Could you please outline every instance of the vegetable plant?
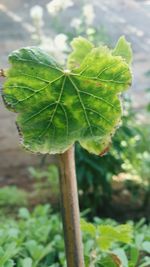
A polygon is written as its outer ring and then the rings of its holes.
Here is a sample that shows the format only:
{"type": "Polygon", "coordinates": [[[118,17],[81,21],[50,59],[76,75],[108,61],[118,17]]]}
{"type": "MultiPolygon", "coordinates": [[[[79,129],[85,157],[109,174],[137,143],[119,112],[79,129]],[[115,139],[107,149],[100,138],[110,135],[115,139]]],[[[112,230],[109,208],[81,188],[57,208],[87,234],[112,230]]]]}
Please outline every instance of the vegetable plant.
{"type": "MultiPolygon", "coordinates": [[[[1,217],[0,224],[0,266],[3,267],[31,267],[66,267],[66,263],[64,249],[64,245],[62,235],[62,225],[60,219],[60,215],[55,213],[50,207],[49,205],[39,205],[31,212],[25,208],[20,208],[18,216],[14,218],[6,216],[1,217]]],[[[90,223],[82,219],[81,220],[81,227],[83,235],[84,247],[84,254],[86,267],[109,267],[113,266],[117,267],[121,265],[124,267],[136,267],[149,266],[150,262],[149,251],[150,253],[150,225],[146,224],[144,219],[141,219],[138,223],[128,222],[127,224],[119,225],[116,221],[109,219],[101,219],[97,217],[94,219],[94,223],[90,223]]]]}
{"type": "MultiPolygon", "coordinates": [[[[142,210],[144,216],[150,215],[147,209],[149,205],[144,203],[148,203],[149,195],[149,187],[150,173],[149,169],[150,165],[150,147],[147,145],[150,141],[150,136],[149,134],[150,130],[148,124],[139,122],[136,112],[131,105],[131,101],[127,96],[123,96],[124,101],[123,105],[125,111],[122,117],[122,122],[120,127],[113,138],[113,146],[110,147],[109,154],[105,157],[98,157],[90,153],[84,149],[78,144],[76,146],[76,167],[78,183],[78,186],[80,194],[81,209],[85,209],[92,207],[88,215],[92,218],[100,214],[106,217],[114,217],[118,216],[118,208],[114,207],[112,199],[115,193],[112,184],[114,175],[118,176],[121,172],[127,176],[131,177],[138,176],[138,181],[125,179],[124,184],[125,188],[130,192],[132,200],[131,201],[135,208],[135,213],[132,212],[132,218],[137,219],[142,215],[138,212],[136,206],[139,200],[140,202],[140,210],[142,210]],[[107,201],[107,208],[105,204],[107,201]]],[[[121,220],[126,220],[129,213],[125,213],[123,206],[118,202],[120,208],[119,215],[121,220]]],[[[128,211],[134,208],[130,205],[128,211]]]]}
{"type": "Polygon", "coordinates": [[[15,186],[5,186],[1,188],[0,189],[0,217],[2,213],[10,214],[15,213],[18,207],[25,206],[29,205],[28,204],[28,196],[25,190],[18,188],[15,186]]]}
{"type": "Polygon", "coordinates": [[[131,75],[130,66],[132,54],[130,44],[126,41],[124,37],[120,38],[115,48],[112,51],[105,46],[96,47],[90,42],[81,36],[73,40],[71,44],[73,49],[67,60],[67,67],[62,66],[52,57],[37,47],[30,47],[22,48],[11,53],[9,57],[9,61],[11,65],[9,69],[0,73],[7,77],[4,84],[3,97],[5,104],[10,110],[18,113],[17,118],[17,125],[23,146],[27,149],[35,153],[50,154],[58,154],[60,165],[60,184],[62,211],[64,229],[66,253],[68,267],[83,267],[84,263],[79,218],[79,210],[77,189],[73,146],[75,142],[79,142],[83,148],[94,154],[102,156],[108,150],[107,147],[111,144],[111,139],[119,125],[122,111],[121,103],[119,95],[131,84],[131,75]]]}

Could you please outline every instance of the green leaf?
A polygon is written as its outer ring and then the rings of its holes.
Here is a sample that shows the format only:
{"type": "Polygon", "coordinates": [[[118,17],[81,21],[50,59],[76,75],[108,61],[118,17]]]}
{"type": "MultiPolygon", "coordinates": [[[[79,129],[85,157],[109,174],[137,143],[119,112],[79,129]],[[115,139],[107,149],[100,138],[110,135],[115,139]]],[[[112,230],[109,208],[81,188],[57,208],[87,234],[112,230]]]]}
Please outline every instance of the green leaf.
{"type": "Polygon", "coordinates": [[[144,257],[143,261],[144,259],[144,263],[140,264],[140,266],[138,267],[149,267],[150,265],[150,257],[146,256],[147,257],[144,257]]]}
{"type": "Polygon", "coordinates": [[[93,44],[86,39],[80,36],[81,37],[74,38],[72,42],[71,43],[72,49],[73,47],[73,52],[69,55],[68,60],[67,66],[69,69],[73,69],[80,66],[82,62],[87,55],[92,49],[93,48],[93,44]]]}
{"type": "Polygon", "coordinates": [[[137,233],[135,237],[135,244],[137,248],[141,249],[142,244],[144,240],[144,233],[137,233]]]}
{"type": "MultiPolygon", "coordinates": [[[[14,261],[10,259],[10,260],[7,261],[4,265],[4,267],[11,267],[15,266],[15,262],[14,261]]],[[[30,266],[29,265],[29,267],[30,267],[30,266]]]]}
{"type": "Polygon", "coordinates": [[[4,251],[0,249],[0,267],[4,267],[4,264],[8,263],[6,262],[8,261],[19,252],[20,248],[17,248],[16,244],[15,242],[11,242],[11,243],[6,244],[5,249],[4,251]]]}
{"type": "Polygon", "coordinates": [[[22,265],[22,267],[32,267],[32,259],[28,257],[29,258],[26,258],[21,261],[22,265]]]}
{"type": "Polygon", "coordinates": [[[82,231],[88,234],[92,237],[95,238],[96,236],[96,227],[91,223],[86,222],[83,218],[82,220],[81,218],[80,223],[82,231]]]}
{"type": "Polygon", "coordinates": [[[19,211],[19,217],[23,219],[29,219],[30,217],[30,213],[27,208],[20,208],[19,211]]]}
{"type": "Polygon", "coordinates": [[[124,36],[120,37],[120,38],[117,43],[116,46],[113,51],[112,54],[116,56],[120,56],[126,60],[126,62],[130,64],[132,61],[132,51],[131,44],[128,42],[126,40],[124,36]]]}
{"type": "Polygon", "coordinates": [[[118,233],[118,237],[117,235],[119,241],[125,243],[131,243],[131,242],[133,238],[133,227],[129,224],[121,224],[123,225],[118,225],[116,228],[116,232],[118,233]]]}
{"type": "Polygon", "coordinates": [[[119,267],[121,266],[116,263],[111,255],[107,255],[109,256],[104,257],[99,261],[98,262],[96,266],[99,267],[107,267],[105,266],[110,267],[119,267]]]}
{"type": "Polygon", "coordinates": [[[150,253],[150,241],[144,241],[142,244],[142,250],[148,253],[150,253]]]}
{"type": "Polygon", "coordinates": [[[30,254],[34,260],[38,260],[40,259],[42,254],[44,251],[44,246],[40,244],[36,243],[38,242],[34,240],[31,240],[27,241],[25,245],[30,254]]]}
{"type": "Polygon", "coordinates": [[[52,251],[52,244],[50,243],[48,243],[45,247],[43,251],[41,251],[41,254],[38,260],[37,259],[37,264],[39,262],[47,255],[52,251]]]}
{"type": "Polygon", "coordinates": [[[131,226],[126,224],[127,225],[120,225],[115,227],[108,225],[104,225],[98,226],[99,236],[97,240],[98,245],[99,245],[102,250],[107,250],[111,247],[113,243],[117,242],[130,243],[132,239],[132,228],[131,226]]]}
{"type": "Polygon", "coordinates": [[[107,47],[94,48],[85,56],[79,67],[71,71],[62,69],[56,61],[47,54],[37,48],[26,47],[14,52],[8,57],[12,67],[7,71],[7,80],[4,85],[3,97],[5,102],[10,109],[18,113],[17,119],[17,123],[24,147],[29,150],[34,152],[49,153],[53,154],[58,153],[62,153],[68,149],[75,141],[79,141],[82,146],[90,152],[98,154],[107,147],[111,141],[111,137],[114,133],[120,121],[122,108],[119,98],[119,94],[125,90],[131,83],[131,74],[128,64],[120,57],[112,55],[111,51],[107,47]]]}
{"type": "Polygon", "coordinates": [[[137,248],[136,246],[131,246],[130,253],[130,259],[129,266],[135,267],[138,261],[139,256],[140,252],[137,248]]]}
{"type": "Polygon", "coordinates": [[[121,260],[122,264],[123,267],[128,267],[128,259],[126,255],[124,250],[120,248],[116,249],[113,251],[113,255],[114,253],[117,257],[118,256],[119,259],[121,260]]]}
{"type": "Polygon", "coordinates": [[[59,267],[59,263],[55,263],[49,266],[50,267],[59,267]]]}

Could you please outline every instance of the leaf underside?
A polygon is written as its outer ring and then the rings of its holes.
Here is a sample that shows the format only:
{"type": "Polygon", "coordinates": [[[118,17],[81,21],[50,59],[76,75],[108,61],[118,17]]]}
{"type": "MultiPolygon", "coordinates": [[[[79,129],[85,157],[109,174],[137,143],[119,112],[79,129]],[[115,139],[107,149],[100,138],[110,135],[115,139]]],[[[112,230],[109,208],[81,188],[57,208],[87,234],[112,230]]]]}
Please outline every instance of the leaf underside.
{"type": "Polygon", "coordinates": [[[7,79],[4,85],[3,96],[6,106],[13,111],[18,113],[17,120],[17,124],[20,130],[22,137],[22,142],[25,148],[33,152],[48,153],[54,154],[64,152],[77,140],[81,145],[90,152],[98,154],[110,143],[111,138],[119,124],[122,110],[119,98],[119,94],[125,90],[131,83],[131,75],[129,66],[125,59],[118,55],[113,55],[111,50],[106,47],[95,48],[87,42],[85,52],[81,52],[82,56],[79,61],[79,53],[75,50],[81,47],[80,42],[86,43],[86,39],[78,38],[74,46],[74,50],[70,56],[68,62],[71,71],[65,70],[51,57],[37,47],[27,47],[13,52],[9,57],[9,61],[11,66],[7,73],[7,79]]]}

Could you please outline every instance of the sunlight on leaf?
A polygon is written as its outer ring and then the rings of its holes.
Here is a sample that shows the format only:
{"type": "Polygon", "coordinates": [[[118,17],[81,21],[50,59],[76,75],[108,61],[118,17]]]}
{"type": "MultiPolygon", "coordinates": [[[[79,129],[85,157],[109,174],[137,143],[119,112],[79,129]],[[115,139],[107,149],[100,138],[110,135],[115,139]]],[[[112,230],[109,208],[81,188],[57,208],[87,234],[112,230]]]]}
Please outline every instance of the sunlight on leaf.
{"type": "Polygon", "coordinates": [[[24,147],[29,150],[35,152],[55,154],[56,153],[62,153],[77,141],[86,149],[90,152],[98,154],[106,148],[111,141],[111,138],[120,122],[122,111],[119,95],[122,92],[131,84],[131,74],[129,66],[122,57],[113,55],[111,51],[106,47],[93,48],[89,42],[82,38],[78,38],[73,42],[74,50],[69,59],[69,65],[75,64],[76,68],[69,70],[65,70],[50,56],[38,48],[34,47],[28,47],[12,52],[9,59],[11,66],[7,73],[7,79],[4,85],[3,98],[7,106],[13,111],[18,113],[17,119],[17,123],[24,147]],[[85,51],[82,50],[81,43],[84,43],[85,51]]]}
{"type": "Polygon", "coordinates": [[[99,232],[99,236],[98,241],[97,239],[98,244],[102,250],[107,250],[111,247],[112,243],[117,242],[127,243],[127,244],[131,242],[132,240],[132,233],[133,235],[132,227],[131,225],[125,224],[126,225],[121,225],[114,227],[107,225],[102,225],[98,227],[99,232]]]}
{"type": "Polygon", "coordinates": [[[117,43],[116,46],[113,51],[112,54],[116,56],[120,56],[126,60],[126,62],[130,64],[132,61],[132,51],[131,44],[128,42],[126,40],[124,36],[120,37],[120,38],[117,43]]]}
{"type": "Polygon", "coordinates": [[[93,46],[93,44],[84,38],[83,37],[79,37],[74,39],[73,40],[71,43],[72,49],[73,47],[73,52],[69,55],[68,60],[67,66],[69,69],[73,69],[80,66],[80,65],[89,52],[92,50],[93,46]]]}

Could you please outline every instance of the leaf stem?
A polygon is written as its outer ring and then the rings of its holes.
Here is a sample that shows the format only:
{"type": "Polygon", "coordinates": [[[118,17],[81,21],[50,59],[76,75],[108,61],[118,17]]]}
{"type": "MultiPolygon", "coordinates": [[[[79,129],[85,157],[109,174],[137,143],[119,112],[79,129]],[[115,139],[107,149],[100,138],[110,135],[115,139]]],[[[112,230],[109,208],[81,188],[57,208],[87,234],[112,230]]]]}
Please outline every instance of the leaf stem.
{"type": "Polygon", "coordinates": [[[61,203],[63,223],[65,243],[66,256],[67,260],[67,267],[84,267],[83,249],[82,244],[82,240],[80,226],[80,220],[79,209],[78,196],[76,176],[75,168],[74,151],[74,147],[72,147],[62,154],[59,154],[60,170],[61,175],[60,176],[60,183],[61,199],[61,203]]]}

